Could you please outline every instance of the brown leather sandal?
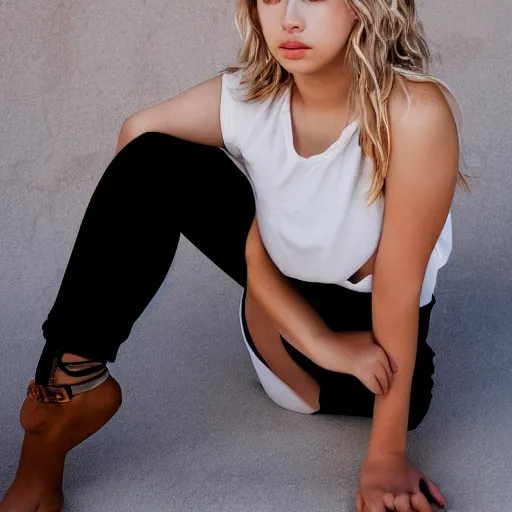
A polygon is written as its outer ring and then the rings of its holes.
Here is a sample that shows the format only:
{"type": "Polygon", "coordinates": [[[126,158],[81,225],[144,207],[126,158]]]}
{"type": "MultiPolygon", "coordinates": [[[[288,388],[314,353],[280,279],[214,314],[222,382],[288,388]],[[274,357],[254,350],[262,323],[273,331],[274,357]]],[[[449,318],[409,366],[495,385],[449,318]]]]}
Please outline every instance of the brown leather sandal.
{"type": "Polygon", "coordinates": [[[53,360],[52,365],[46,385],[36,383],[36,379],[31,380],[27,389],[27,395],[42,403],[63,403],[68,402],[76,395],[94,389],[106,381],[109,376],[109,372],[106,363],[100,363],[90,360],[85,360],[77,362],[68,362],[64,363],[62,359],[64,352],[57,349],[53,360]],[[96,375],[90,379],[79,382],[75,384],[56,384],[56,373],[59,369],[66,374],[72,377],[80,377],[95,374],[102,369],[101,373],[96,375]],[[78,368],[71,371],[68,367],[78,368]]]}

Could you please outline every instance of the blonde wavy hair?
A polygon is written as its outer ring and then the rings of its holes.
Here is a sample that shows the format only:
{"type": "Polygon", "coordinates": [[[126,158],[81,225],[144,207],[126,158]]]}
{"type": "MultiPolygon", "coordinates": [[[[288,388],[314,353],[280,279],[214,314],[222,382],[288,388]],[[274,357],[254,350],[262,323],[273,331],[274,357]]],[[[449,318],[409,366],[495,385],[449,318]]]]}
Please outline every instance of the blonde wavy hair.
{"type": "MultiPolygon", "coordinates": [[[[361,113],[360,145],[364,155],[369,157],[373,163],[371,184],[367,199],[367,207],[376,201],[384,192],[390,152],[390,134],[387,103],[395,78],[399,82],[410,103],[411,99],[403,82],[403,77],[418,81],[430,81],[444,86],[437,78],[429,75],[432,58],[425,38],[423,25],[417,18],[415,0],[343,0],[357,18],[348,41],[345,63],[353,69],[354,79],[349,92],[349,109],[351,114],[355,108],[361,113]]],[[[233,73],[241,70],[241,85],[248,85],[244,101],[259,101],[269,98],[272,103],[293,85],[293,77],[272,56],[265,41],[257,10],[257,0],[236,0],[235,22],[242,41],[238,56],[239,66],[229,66],[220,73],[233,73]]],[[[449,92],[449,102],[454,112],[459,125],[462,111],[456,99],[449,92]]],[[[462,173],[457,170],[457,183],[469,194],[470,189],[462,173]]]]}

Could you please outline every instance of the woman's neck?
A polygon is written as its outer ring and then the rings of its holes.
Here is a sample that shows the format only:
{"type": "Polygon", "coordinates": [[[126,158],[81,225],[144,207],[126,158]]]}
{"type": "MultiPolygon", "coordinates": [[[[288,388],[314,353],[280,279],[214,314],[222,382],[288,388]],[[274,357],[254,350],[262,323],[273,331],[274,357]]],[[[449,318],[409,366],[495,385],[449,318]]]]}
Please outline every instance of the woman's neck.
{"type": "Polygon", "coordinates": [[[352,81],[352,74],[343,69],[314,75],[306,75],[294,74],[293,92],[294,100],[305,109],[316,114],[339,112],[346,112],[348,105],[349,94],[352,81]]]}

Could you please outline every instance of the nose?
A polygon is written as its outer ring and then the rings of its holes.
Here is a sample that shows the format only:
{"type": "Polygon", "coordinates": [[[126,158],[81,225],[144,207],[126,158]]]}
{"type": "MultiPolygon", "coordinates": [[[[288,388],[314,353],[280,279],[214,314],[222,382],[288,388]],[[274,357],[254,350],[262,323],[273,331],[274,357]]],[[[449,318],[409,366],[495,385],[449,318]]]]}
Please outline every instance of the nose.
{"type": "Polygon", "coordinates": [[[297,0],[290,0],[287,5],[285,13],[283,19],[283,30],[290,32],[297,30],[300,32],[304,30],[304,22],[303,18],[300,14],[299,10],[297,6],[297,0]]]}

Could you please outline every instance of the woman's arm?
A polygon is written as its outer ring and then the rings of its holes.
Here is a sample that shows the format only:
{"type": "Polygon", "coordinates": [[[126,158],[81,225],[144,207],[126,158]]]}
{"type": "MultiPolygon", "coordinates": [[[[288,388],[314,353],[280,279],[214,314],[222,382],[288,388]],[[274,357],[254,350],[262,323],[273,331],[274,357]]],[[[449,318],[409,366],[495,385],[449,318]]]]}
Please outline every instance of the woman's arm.
{"type": "Polygon", "coordinates": [[[247,274],[247,286],[256,301],[274,321],[277,328],[289,343],[311,360],[315,361],[315,347],[321,335],[330,330],[318,314],[280,271],[271,259],[262,242],[259,231],[256,215],[247,237],[246,250],[247,274]]]}
{"type": "Polygon", "coordinates": [[[116,156],[130,141],[147,132],[158,132],[189,141],[197,143],[219,147],[225,147],[220,123],[220,107],[222,84],[222,74],[219,74],[187,89],[170,98],[132,114],[124,121],[115,152],[116,156]]]}
{"type": "Polygon", "coordinates": [[[375,264],[372,299],[372,319],[374,336],[398,368],[388,394],[376,396],[368,456],[380,458],[390,454],[405,454],[411,387],[417,349],[420,295],[428,262],[447,218],[453,198],[458,167],[458,142],[457,129],[449,107],[437,87],[420,84],[422,94],[418,94],[412,108],[405,114],[394,104],[390,104],[391,138],[393,143],[387,175],[383,227],[375,264]]]}
{"type": "Polygon", "coordinates": [[[357,378],[373,393],[386,393],[394,374],[384,350],[374,342],[374,337],[371,331],[332,332],[318,314],[280,271],[271,259],[261,240],[256,217],[249,232],[246,246],[248,273],[248,288],[258,304],[273,320],[277,328],[294,347],[319,366],[331,371],[353,375],[357,378]]]}

